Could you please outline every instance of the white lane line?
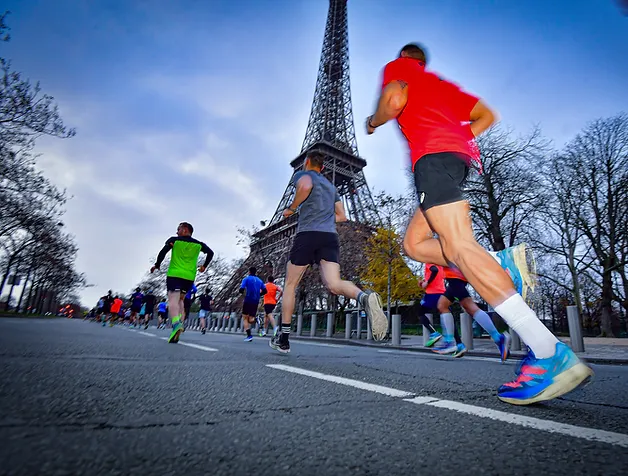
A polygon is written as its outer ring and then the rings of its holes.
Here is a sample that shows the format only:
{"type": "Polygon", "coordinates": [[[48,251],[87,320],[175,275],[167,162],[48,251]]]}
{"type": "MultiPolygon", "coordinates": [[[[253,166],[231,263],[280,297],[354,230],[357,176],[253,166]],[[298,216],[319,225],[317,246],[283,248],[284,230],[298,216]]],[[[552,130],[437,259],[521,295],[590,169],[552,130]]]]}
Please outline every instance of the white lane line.
{"type": "Polygon", "coordinates": [[[181,342],[181,341],[177,344],[193,348],[210,352],[216,352],[219,350],[218,349],[207,347],[202,345],[194,344],[195,343],[181,342]]]}
{"type": "Polygon", "coordinates": [[[292,343],[296,342],[298,346],[299,345],[303,345],[318,346],[325,347],[340,348],[355,347],[353,346],[344,345],[338,344],[316,343],[312,342],[305,342],[297,340],[296,340],[292,343]]]}
{"type": "Polygon", "coordinates": [[[486,418],[533,429],[570,436],[591,441],[600,442],[628,448],[628,435],[609,431],[582,427],[505,412],[427,396],[416,396],[412,393],[365,382],[316,372],[280,364],[267,364],[268,367],[314,378],[357,388],[393,397],[405,397],[404,401],[420,405],[425,405],[455,411],[482,418],[486,418]]]}
{"type": "Polygon", "coordinates": [[[272,368],[288,372],[311,377],[331,382],[377,393],[393,397],[410,397],[415,394],[408,392],[356,380],[316,372],[280,364],[268,364],[265,366],[272,368]]]}
{"type": "MultiPolygon", "coordinates": [[[[434,353],[420,352],[407,351],[401,350],[393,350],[383,349],[376,351],[380,353],[393,354],[412,355],[418,357],[441,357],[440,361],[447,358],[447,356],[434,353]]],[[[488,357],[484,357],[464,356],[461,360],[471,360],[476,361],[502,363],[499,358],[488,357]]],[[[510,359],[505,362],[505,364],[516,364],[520,361],[516,359],[510,359]]],[[[453,360],[459,360],[457,359],[450,359],[453,360]]]]}
{"type": "Polygon", "coordinates": [[[429,399],[429,397],[418,397],[414,399],[404,399],[404,401],[457,411],[462,413],[504,422],[521,426],[549,432],[561,434],[583,439],[611,444],[628,448],[628,435],[608,431],[577,426],[515,414],[484,408],[448,400],[429,399]],[[420,402],[421,398],[429,400],[420,402]]]}
{"type": "Polygon", "coordinates": [[[138,331],[139,334],[152,337],[156,337],[156,335],[154,334],[149,333],[142,331],[138,331]]]}

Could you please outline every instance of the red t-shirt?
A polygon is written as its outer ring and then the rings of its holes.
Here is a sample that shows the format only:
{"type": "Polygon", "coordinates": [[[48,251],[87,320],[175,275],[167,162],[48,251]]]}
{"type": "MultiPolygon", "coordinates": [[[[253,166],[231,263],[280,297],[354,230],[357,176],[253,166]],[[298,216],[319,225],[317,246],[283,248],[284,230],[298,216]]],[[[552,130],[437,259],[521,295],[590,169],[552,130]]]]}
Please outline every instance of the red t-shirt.
{"type": "Polygon", "coordinates": [[[462,91],[457,85],[440,78],[435,74],[425,70],[425,65],[417,59],[403,57],[388,63],[384,69],[382,89],[393,80],[400,80],[408,83],[408,98],[406,106],[397,118],[400,129],[406,138],[410,149],[412,168],[419,159],[428,154],[447,152],[461,153],[467,156],[479,166],[479,151],[475,142],[475,138],[470,128],[470,113],[478,101],[477,97],[462,91]]]}
{"type": "Polygon", "coordinates": [[[467,282],[466,278],[464,276],[460,270],[456,268],[445,267],[444,270],[444,277],[447,279],[459,279],[464,281],[467,282]]]}
{"type": "Polygon", "coordinates": [[[431,267],[433,266],[437,268],[437,275],[435,279],[429,284],[425,290],[425,294],[442,294],[445,292],[445,288],[443,271],[443,267],[434,264],[426,263],[425,266],[425,280],[428,281],[432,275],[431,267]]]}

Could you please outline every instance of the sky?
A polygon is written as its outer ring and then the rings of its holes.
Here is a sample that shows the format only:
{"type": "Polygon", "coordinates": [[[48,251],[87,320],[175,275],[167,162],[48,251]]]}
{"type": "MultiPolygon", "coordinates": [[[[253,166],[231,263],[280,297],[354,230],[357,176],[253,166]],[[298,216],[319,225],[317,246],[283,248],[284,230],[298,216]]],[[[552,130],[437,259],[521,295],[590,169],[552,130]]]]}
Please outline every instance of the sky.
{"type": "MultiPolygon", "coordinates": [[[[311,107],[329,2],[325,0],[110,0],[102,3],[79,0],[5,0],[12,40],[0,46],[0,56],[11,59],[14,69],[40,83],[43,91],[55,97],[66,125],[78,129],[73,139],[41,138],[38,143],[39,166],[52,181],[71,195],[64,222],[80,246],[76,265],[92,285],[81,293],[83,304],[92,306],[108,289],[128,291],[140,281],[160,249],[182,220],[193,223],[196,236],[225,258],[241,257],[244,252],[236,240],[238,227],[248,228],[272,217],[292,173],[289,162],[300,153],[311,107]]],[[[613,0],[575,0],[568,2],[489,0],[348,0],[351,88],[359,153],[368,163],[364,173],[372,190],[403,194],[408,188],[406,147],[392,123],[381,128],[372,136],[366,136],[362,123],[374,109],[382,67],[394,58],[403,44],[418,41],[428,48],[431,68],[481,97],[498,110],[502,123],[522,135],[537,124],[557,148],[566,143],[591,120],[628,110],[628,21],[613,0]]]]}

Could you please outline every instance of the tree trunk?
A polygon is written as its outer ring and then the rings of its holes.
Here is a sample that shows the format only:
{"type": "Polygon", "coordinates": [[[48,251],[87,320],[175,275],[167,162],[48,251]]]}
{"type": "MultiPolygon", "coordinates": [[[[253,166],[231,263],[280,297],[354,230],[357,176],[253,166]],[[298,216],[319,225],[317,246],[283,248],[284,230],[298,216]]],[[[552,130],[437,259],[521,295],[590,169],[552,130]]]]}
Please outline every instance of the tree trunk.
{"type": "Polygon", "coordinates": [[[26,288],[30,279],[30,268],[23,284],[22,292],[20,293],[20,297],[17,304],[16,311],[17,313],[18,311],[19,314],[22,303],[24,295],[26,291],[26,288]]]}
{"type": "Polygon", "coordinates": [[[601,336],[606,337],[614,337],[611,323],[612,313],[612,300],[613,296],[612,289],[612,278],[611,273],[608,268],[604,270],[602,278],[601,311],[601,321],[600,325],[601,329],[601,336]]]}

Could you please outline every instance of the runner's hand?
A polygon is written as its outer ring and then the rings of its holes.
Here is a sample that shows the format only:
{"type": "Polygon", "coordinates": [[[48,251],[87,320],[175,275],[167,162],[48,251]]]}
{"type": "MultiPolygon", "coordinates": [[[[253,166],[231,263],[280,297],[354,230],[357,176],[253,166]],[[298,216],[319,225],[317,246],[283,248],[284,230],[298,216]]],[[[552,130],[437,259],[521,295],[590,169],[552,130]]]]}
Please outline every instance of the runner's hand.
{"type": "Polygon", "coordinates": [[[203,265],[202,264],[199,268],[199,271],[202,273],[204,273],[206,269],[207,268],[203,265]]]}
{"type": "Polygon", "coordinates": [[[290,216],[294,214],[294,213],[291,209],[287,208],[283,210],[283,216],[284,218],[288,218],[290,216]]]}
{"type": "Polygon", "coordinates": [[[153,271],[160,269],[156,266],[152,266],[150,272],[151,274],[155,272],[153,271]]]}
{"type": "Polygon", "coordinates": [[[374,133],[375,132],[375,128],[371,126],[371,120],[372,116],[368,116],[366,120],[366,130],[368,135],[370,135],[374,133]]]}

